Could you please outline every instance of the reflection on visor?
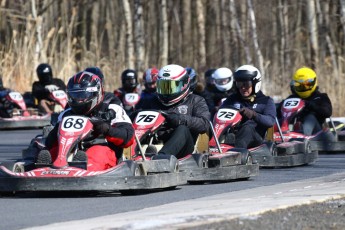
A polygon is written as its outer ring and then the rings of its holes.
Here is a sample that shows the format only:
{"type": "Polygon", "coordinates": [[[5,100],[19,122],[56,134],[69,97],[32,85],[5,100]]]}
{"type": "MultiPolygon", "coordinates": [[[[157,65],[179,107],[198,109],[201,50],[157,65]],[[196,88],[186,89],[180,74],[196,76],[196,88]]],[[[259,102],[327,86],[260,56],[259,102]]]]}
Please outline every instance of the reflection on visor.
{"type": "Polygon", "coordinates": [[[170,95],[181,92],[188,86],[186,83],[185,85],[183,80],[179,81],[167,80],[161,79],[157,81],[157,93],[159,94],[166,95],[170,95]]]}
{"type": "Polygon", "coordinates": [[[304,92],[312,89],[314,86],[316,82],[316,79],[309,79],[307,80],[302,80],[296,81],[292,81],[292,85],[294,86],[295,91],[300,92],[304,92]]]}
{"type": "Polygon", "coordinates": [[[215,79],[214,82],[218,85],[224,85],[228,84],[231,80],[231,77],[227,77],[229,78],[217,79],[215,79]]]}
{"type": "Polygon", "coordinates": [[[243,81],[240,81],[236,82],[237,89],[238,88],[243,88],[241,87],[248,88],[252,86],[252,81],[247,81],[241,82],[243,81]]]}
{"type": "Polygon", "coordinates": [[[88,92],[83,89],[78,89],[80,90],[72,90],[68,91],[68,95],[69,99],[71,99],[75,101],[82,102],[86,101],[91,98],[93,97],[93,92],[88,92]]]}

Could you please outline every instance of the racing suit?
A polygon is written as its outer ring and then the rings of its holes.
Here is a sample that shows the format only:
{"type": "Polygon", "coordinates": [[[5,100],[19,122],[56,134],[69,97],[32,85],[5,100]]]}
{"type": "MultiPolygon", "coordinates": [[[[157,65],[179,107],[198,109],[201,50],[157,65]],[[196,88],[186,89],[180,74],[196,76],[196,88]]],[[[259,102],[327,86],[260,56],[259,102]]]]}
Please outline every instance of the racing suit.
{"type": "Polygon", "coordinates": [[[141,104],[140,110],[159,110],[164,111],[167,123],[158,134],[158,139],[164,142],[163,148],[159,152],[159,154],[172,155],[176,156],[177,158],[181,158],[193,152],[197,137],[200,134],[208,132],[209,128],[208,120],[210,119],[210,114],[204,98],[194,94],[189,94],[188,96],[176,104],[169,106],[165,106],[159,101],[157,97],[154,98],[150,101],[145,101],[146,103],[141,104]]]}
{"type": "Polygon", "coordinates": [[[56,78],[53,78],[50,83],[44,83],[44,84],[39,81],[35,81],[32,86],[32,96],[38,100],[38,108],[43,112],[49,112],[42,106],[42,102],[40,101],[44,100],[49,102],[53,102],[53,101],[50,97],[50,93],[55,90],[59,89],[60,90],[66,91],[66,86],[64,82],[60,79],[56,78]]]}
{"type": "MultiPolygon", "coordinates": [[[[87,166],[88,170],[103,170],[115,166],[118,160],[122,158],[123,149],[131,145],[134,140],[134,130],[131,122],[118,100],[112,93],[107,93],[104,100],[89,116],[92,123],[93,117],[97,121],[94,125],[92,136],[87,142],[89,143],[87,147],[86,153],[88,160],[88,164],[87,166]],[[109,111],[112,111],[113,116],[104,119],[103,117],[109,113],[109,111]],[[91,143],[97,138],[98,142],[91,143]],[[103,118],[102,122],[99,122],[99,118],[103,118]],[[104,140],[103,143],[98,140],[104,140]]],[[[58,148],[57,136],[59,125],[63,117],[74,114],[72,110],[68,108],[59,115],[58,121],[53,130],[48,135],[45,144],[52,156],[53,161],[56,159],[58,148]]]]}
{"type": "MultiPolygon", "coordinates": [[[[297,116],[297,121],[302,122],[303,134],[310,135],[314,134],[322,129],[322,125],[327,118],[331,117],[332,113],[332,104],[327,94],[325,93],[321,93],[317,87],[315,91],[307,98],[303,99],[305,102],[305,107],[297,116]]],[[[282,105],[284,101],[282,101],[277,107],[277,116],[279,120],[282,117],[281,110],[282,105]]],[[[297,94],[294,93],[287,98],[300,98],[297,94]]]]}
{"type": "Polygon", "coordinates": [[[241,112],[242,116],[242,119],[238,128],[234,131],[235,137],[234,146],[236,147],[249,149],[248,148],[259,146],[263,141],[268,128],[272,127],[275,124],[276,110],[274,102],[272,98],[263,94],[261,90],[255,96],[253,101],[245,99],[241,96],[239,92],[233,94],[228,97],[222,104],[221,108],[233,108],[242,109],[246,108],[247,110],[252,111],[253,116],[250,118],[246,117],[246,115],[241,112]]]}

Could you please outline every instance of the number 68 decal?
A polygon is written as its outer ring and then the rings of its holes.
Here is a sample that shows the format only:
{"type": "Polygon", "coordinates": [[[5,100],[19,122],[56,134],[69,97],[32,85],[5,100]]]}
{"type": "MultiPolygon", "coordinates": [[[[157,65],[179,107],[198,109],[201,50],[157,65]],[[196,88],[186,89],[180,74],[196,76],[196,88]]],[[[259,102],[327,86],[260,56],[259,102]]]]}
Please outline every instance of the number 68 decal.
{"type": "Polygon", "coordinates": [[[223,108],[224,109],[219,109],[217,113],[217,118],[222,121],[226,121],[233,120],[235,116],[238,112],[238,111],[233,109],[229,109],[223,108]]]}
{"type": "Polygon", "coordinates": [[[85,127],[87,122],[87,118],[78,116],[69,116],[64,118],[63,118],[61,126],[62,130],[68,132],[76,132],[81,131],[85,127]]]}
{"type": "Polygon", "coordinates": [[[141,111],[143,112],[139,112],[136,118],[135,123],[138,125],[148,125],[152,124],[157,120],[159,113],[160,112],[150,111],[141,111]]]}

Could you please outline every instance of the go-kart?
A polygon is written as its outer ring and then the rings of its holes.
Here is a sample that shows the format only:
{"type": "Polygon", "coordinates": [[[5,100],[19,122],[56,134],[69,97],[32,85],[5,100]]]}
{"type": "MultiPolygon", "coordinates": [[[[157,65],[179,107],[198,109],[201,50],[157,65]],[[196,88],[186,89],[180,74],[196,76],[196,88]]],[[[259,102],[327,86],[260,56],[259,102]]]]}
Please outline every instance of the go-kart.
{"type": "MultiPolygon", "coordinates": [[[[246,152],[233,151],[225,152],[220,154],[216,153],[210,153],[208,150],[208,138],[207,141],[207,148],[202,150],[200,149],[184,157],[179,159],[179,170],[187,173],[187,181],[191,184],[200,184],[208,182],[222,182],[239,179],[247,179],[258,174],[258,166],[252,163],[252,157],[246,152]]],[[[140,111],[135,118],[133,122],[137,139],[137,142],[131,146],[131,157],[135,159],[139,154],[141,152],[145,152],[145,155],[154,158],[158,157],[157,152],[163,145],[162,141],[158,139],[158,135],[162,130],[166,129],[165,122],[165,116],[170,116],[163,111],[140,111]]]]}
{"type": "Polygon", "coordinates": [[[283,103],[281,108],[281,112],[282,116],[280,130],[278,126],[275,128],[274,139],[276,141],[280,141],[282,140],[281,136],[283,136],[284,141],[299,140],[308,140],[310,143],[312,149],[321,152],[340,152],[345,151],[345,130],[343,129],[344,125],[338,122],[337,127],[331,118],[328,118],[329,122],[325,123],[322,130],[310,136],[304,135],[301,127],[301,123],[297,119],[297,115],[302,112],[305,106],[304,100],[297,98],[287,98],[283,103]]]}
{"type": "Polygon", "coordinates": [[[123,101],[122,101],[124,109],[128,115],[129,115],[135,111],[135,106],[139,103],[140,99],[140,95],[137,93],[126,93],[123,97],[123,101]]]}
{"type": "Polygon", "coordinates": [[[18,92],[12,91],[5,96],[8,101],[13,105],[13,109],[10,117],[8,118],[0,117],[0,129],[13,129],[24,128],[43,127],[50,124],[50,115],[41,113],[35,108],[27,107],[22,95],[18,92]]]}
{"type": "MultiPolygon", "coordinates": [[[[308,164],[314,162],[317,157],[317,151],[312,151],[309,142],[306,140],[301,141],[281,142],[281,143],[266,139],[261,145],[247,149],[236,148],[234,147],[235,137],[234,133],[240,124],[242,119],[242,117],[237,108],[220,108],[218,111],[214,119],[214,126],[215,132],[214,136],[218,138],[220,147],[219,148],[225,151],[239,151],[248,152],[252,157],[254,162],[258,163],[262,167],[272,168],[279,167],[290,167],[308,164]]],[[[216,139],[212,138],[210,141],[210,146],[213,147],[214,151],[219,151],[215,147],[217,146],[216,139]]]]}
{"type": "MultiPolygon", "coordinates": [[[[185,183],[180,177],[178,173],[177,159],[173,157],[148,161],[144,160],[140,161],[121,159],[115,166],[105,170],[97,171],[88,170],[87,165],[86,149],[96,143],[101,144],[103,140],[89,138],[92,133],[93,125],[89,118],[81,116],[66,116],[62,120],[59,126],[58,137],[58,153],[56,159],[52,159],[52,163],[37,161],[37,153],[43,151],[49,151],[44,149],[44,135],[40,135],[33,139],[28,149],[23,151],[23,159],[16,161],[6,161],[0,163],[0,192],[22,192],[45,191],[118,191],[124,194],[139,191],[148,191],[156,189],[169,189],[185,183]]],[[[101,151],[97,154],[104,154],[101,151]]]]}

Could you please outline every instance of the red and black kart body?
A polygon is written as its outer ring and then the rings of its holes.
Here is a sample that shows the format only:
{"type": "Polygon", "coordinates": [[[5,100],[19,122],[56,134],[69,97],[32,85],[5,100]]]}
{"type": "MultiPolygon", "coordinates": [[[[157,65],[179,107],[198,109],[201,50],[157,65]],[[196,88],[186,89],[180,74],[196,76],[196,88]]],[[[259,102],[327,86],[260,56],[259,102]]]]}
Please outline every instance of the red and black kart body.
{"type": "MultiPolygon", "coordinates": [[[[242,154],[239,152],[232,151],[227,153],[219,154],[210,153],[208,149],[202,153],[195,152],[190,154],[183,158],[179,159],[179,170],[187,173],[187,181],[190,183],[200,183],[222,181],[227,181],[239,179],[248,179],[249,177],[257,175],[258,171],[258,166],[252,163],[251,158],[247,159],[248,158],[243,159],[242,154]]],[[[162,128],[164,129],[165,119],[168,115],[161,111],[140,111],[137,115],[133,123],[135,129],[137,140],[136,145],[132,145],[131,154],[134,159],[139,156],[138,152],[146,152],[147,156],[157,157],[157,150],[164,145],[160,142],[157,137],[162,128]]]]}
{"type": "Polygon", "coordinates": [[[296,116],[303,110],[305,106],[304,100],[297,98],[289,98],[284,101],[282,105],[281,110],[282,118],[280,122],[281,125],[275,127],[274,139],[277,143],[282,141],[282,135],[285,142],[296,140],[309,140],[311,147],[311,149],[320,152],[345,152],[345,130],[341,129],[345,126],[342,124],[336,127],[330,117],[328,124],[325,125],[322,130],[313,135],[309,136],[304,135],[301,127],[301,123],[297,121],[296,116]],[[330,123],[331,127],[328,127],[330,123]]]}
{"type": "Polygon", "coordinates": [[[0,129],[11,129],[30,128],[43,127],[50,124],[50,115],[41,113],[35,108],[28,108],[24,100],[22,95],[18,92],[14,92],[10,92],[6,95],[6,99],[12,104],[14,108],[13,107],[12,117],[8,118],[0,118],[0,129]]]}
{"type": "MultiPolygon", "coordinates": [[[[314,162],[317,157],[317,152],[311,150],[309,142],[303,141],[282,142],[282,143],[266,140],[262,144],[256,147],[248,149],[243,149],[240,151],[248,152],[258,164],[262,167],[272,168],[277,167],[289,167],[303,165],[314,162]]],[[[216,113],[214,120],[214,128],[215,132],[214,136],[218,138],[219,142],[219,148],[223,151],[239,151],[239,148],[234,148],[234,141],[230,142],[228,136],[234,136],[233,132],[235,131],[237,126],[241,123],[242,117],[238,110],[234,108],[222,108],[216,113]]],[[[214,151],[218,151],[216,147],[218,145],[213,137],[210,141],[210,145],[214,151]]]]}
{"type": "Polygon", "coordinates": [[[45,191],[119,191],[122,193],[136,191],[171,188],[175,187],[186,182],[183,177],[182,180],[175,171],[177,167],[177,159],[175,162],[164,159],[160,159],[153,162],[126,160],[120,161],[115,167],[100,171],[91,171],[87,169],[87,162],[74,159],[78,151],[86,151],[84,146],[92,144],[86,140],[92,131],[93,126],[88,117],[78,116],[67,116],[60,122],[58,137],[58,154],[56,159],[50,164],[43,165],[35,163],[35,159],[38,149],[43,148],[44,136],[37,136],[31,143],[28,149],[23,151],[23,159],[15,162],[0,162],[0,192],[22,192],[45,191]]]}

